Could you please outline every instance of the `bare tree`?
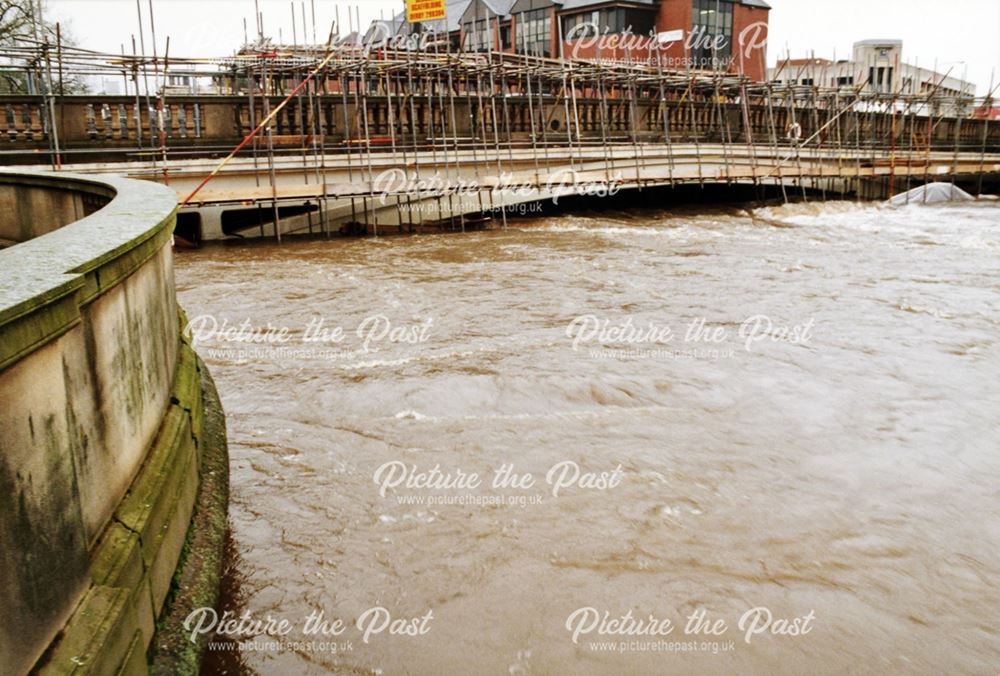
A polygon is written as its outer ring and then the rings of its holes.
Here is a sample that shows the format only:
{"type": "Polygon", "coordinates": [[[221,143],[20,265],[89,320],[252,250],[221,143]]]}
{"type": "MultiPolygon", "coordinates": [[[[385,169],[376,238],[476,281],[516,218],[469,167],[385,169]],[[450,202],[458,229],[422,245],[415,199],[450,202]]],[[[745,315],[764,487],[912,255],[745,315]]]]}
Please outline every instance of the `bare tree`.
{"type": "Polygon", "coordinates": [[[78,94],[87,92],[86,84],[74,75],[64,74],[61,80],[54,64],[50,75],[48,70],[49,62],[55,60],[58,46],[66,47],[75,45],[75,41],[55,24],[44,17],[40,0],[0,0],[0,52],[4,53],[0,61],[0,94],[36,94],[47,90],[51,83],[52,90],[60,94],[78,94]]]}

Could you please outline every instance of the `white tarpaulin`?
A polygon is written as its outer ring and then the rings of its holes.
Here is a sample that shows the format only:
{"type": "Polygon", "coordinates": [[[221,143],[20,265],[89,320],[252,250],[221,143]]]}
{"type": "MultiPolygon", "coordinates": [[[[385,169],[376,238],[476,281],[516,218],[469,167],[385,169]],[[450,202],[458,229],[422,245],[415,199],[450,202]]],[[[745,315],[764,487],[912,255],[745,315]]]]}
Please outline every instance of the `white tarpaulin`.
{"type": "Polygon", "coordinates": [[[891,206],[903,206],[907,204],[915,204],[973,200],[973,196],[950,183],[934,182],[913,189],[895,196],[888,201],[891,206]]]}

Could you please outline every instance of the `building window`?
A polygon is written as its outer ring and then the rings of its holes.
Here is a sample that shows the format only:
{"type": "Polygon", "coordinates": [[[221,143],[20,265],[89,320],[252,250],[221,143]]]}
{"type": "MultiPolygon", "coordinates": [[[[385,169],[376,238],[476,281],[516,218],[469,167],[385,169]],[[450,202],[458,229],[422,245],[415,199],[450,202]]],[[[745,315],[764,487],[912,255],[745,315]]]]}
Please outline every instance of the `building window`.
{"type": "Polygon", "coordinates": [[[881,93],[887,93],[891,91],[894,71],[894,67],[869,67],[869,83],[871,88],[875,91],[881,93]]]}
{"type": "Polygon", "coordinates": [[[622,34],[628,31],[631,35],[646,36],[652,35],[655,23],[655,12],[641,9],[623,8],[606,8],[606,9],[591,11],[562,17],[563,36],[564,40],[579,39],[593,36],[596,28],[600,35],[622,34]]]}
{"type": "Polygon", "coordinates": [[[551,15],[549,9],[540,9],[518,13],[517,18],[517,25],[516,36],[518,53],[551,57],[551,15]]]}
{"type": "Polygon", "coordinates": [[[692,60],[695,68],[709,69],[726,68],[731,60],[733,25],[733,3],[729,0],[693,0],[692,39],[692,60]]]}
{"type": "Polygon", "coordinates": [[[464,51],[472,52],[479,51],[488,51],[492,48],[493,34],[492,32],[493,28],[491,22],[487,19],[468,22],[464,24],[464,40],[463,47],[464,51]]]}
{"type": "Polygon", "coordinates": [[[850,86],[854,84],[854,80],[853,76],[848,76],[844,77],[836,77],[836,85],[841,87],[846,86],[850,86]]]}
{"type": "Polygon", "coordinates": [[[593,36],[598,25],[598,12],[594,11],[571,15],[562,17],[563,40],[580,39],[593,36]]]}
{"type": "Polygon", "coordinates": [[[653,11],[631,8],[633,9],[622,9],[618,10],[622,15],[621,21],[623,29],[631,29],[632,35],[645,36],[652,36],[655,32],[655,21],[656,13],[653,11]]]}
{"type": "Polygon", "coordinates": [[[500,47],[505,50],[511,48],[512,45],[511,40],[511,27],[509,23],[500,26],[500,47]]]}

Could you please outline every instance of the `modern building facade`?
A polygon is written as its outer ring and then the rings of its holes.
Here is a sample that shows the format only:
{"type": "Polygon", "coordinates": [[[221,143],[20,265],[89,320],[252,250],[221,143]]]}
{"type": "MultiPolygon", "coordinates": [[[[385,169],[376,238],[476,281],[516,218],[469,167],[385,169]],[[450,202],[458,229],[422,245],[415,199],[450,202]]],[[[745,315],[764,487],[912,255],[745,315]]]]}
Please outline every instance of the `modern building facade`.
{"type": "Polygon", "coordinates": [[[854,43],[851,60],[833,60],[818,58],[790,59],[779,60],[774,68],[769,69],[769,79],[777,84],[803,85],[820,87],[859,88],[863,92],[898,94],[902,96],[938,94],[942,97],[973,97],[976,91],[975,85],[956,76],[954,70],[940,71],[909,64],[903,61],[903,44],[901,40],[870,39],[854,43]]]}

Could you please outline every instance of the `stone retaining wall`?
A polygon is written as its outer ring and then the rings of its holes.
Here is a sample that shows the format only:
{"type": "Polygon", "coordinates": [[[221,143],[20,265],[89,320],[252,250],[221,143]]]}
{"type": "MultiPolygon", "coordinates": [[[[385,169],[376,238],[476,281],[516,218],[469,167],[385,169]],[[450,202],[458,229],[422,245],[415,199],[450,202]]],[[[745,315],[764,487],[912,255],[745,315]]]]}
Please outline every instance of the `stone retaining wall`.
{"type": "Polygon", "coordinates": [[[0,252],[0,609],[0,661],[6,673],[91,673],[146,672],[146,653],[187,535],[199,482],[203,409],[198,359],[183,338],[174,288],[171,239],[176,213],[176,195],[155,184],[128,180],[0,172],[0,237],[20,242],[0,252]]]}

